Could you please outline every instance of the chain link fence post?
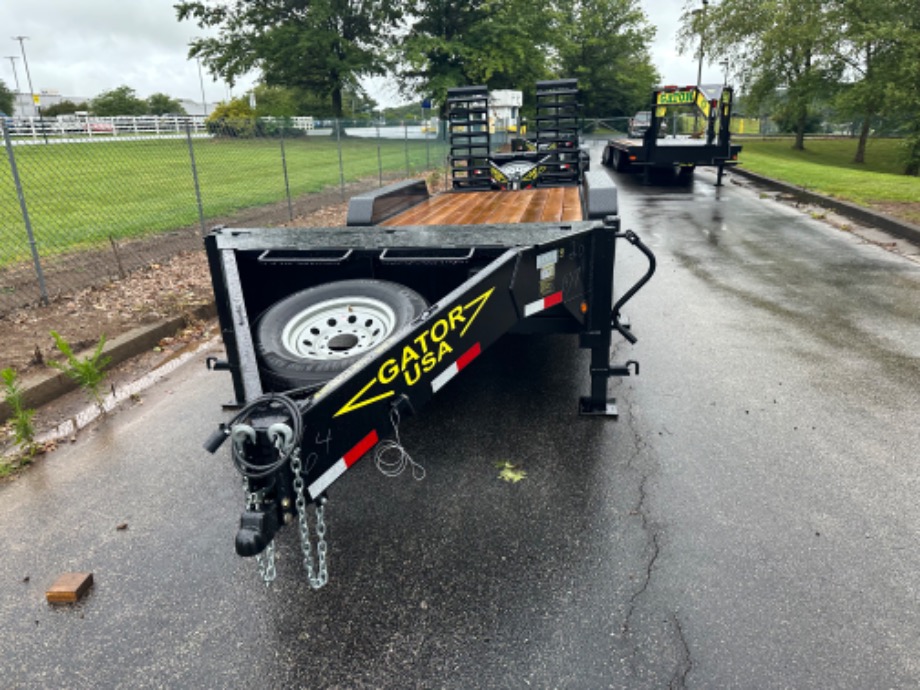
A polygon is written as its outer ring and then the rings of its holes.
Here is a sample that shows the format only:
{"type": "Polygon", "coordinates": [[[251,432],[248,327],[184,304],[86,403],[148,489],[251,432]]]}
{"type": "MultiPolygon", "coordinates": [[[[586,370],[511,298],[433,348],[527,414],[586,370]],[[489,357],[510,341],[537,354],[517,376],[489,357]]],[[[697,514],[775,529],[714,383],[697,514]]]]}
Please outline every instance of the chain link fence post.
{"type": "Polygon", "coordinates": [[[191,125],[187,121],[185,127],[191,166],[196,197],[199,222],[202,235],[206,235],[206,230],[200,186],[198,174],[193,143],[191,133],[191,125]]]}
{"type": "Polygon", "coordinates": [[[339,167],[340,187],[340,195],[343,200],[345,199],[345,181],[343,160],[341,134],[340,129],[342,125],[342,121],[338,119],[333,119],[336,135],[339,167]]]}
{"type": "Polygon", "coordinates": [[[406,177],[411,177],[410,166],[409,152],[408,143],[408,125],[406,121],[403,121],[404,137],[405,160],[406,166],[406,177]]]}
{"type": "Polygon", "coordinates": [[[294,220],[294,215],[289,180],[285,147],[285,131],[287,124],[286,117],[282,122],[280,134],[280,148],[286,195],[290,222],[294,220]]]}
{"type": "Polygon", "coordinates": [[[7,127],[6,120],[1,120],[0,125],[2,129],[4,141],[23,220],[27,234],[40,292],[40,298],[43,305],[49,305],[49,299],[44,276],[24,193],[19,175],[11,139],[7,127]]]}
{"type": "Polygon", "coordinates": [[[378,173],[379,186],[383,187],[383,169],[381,151],[381,138],[379,122],[375,125],[376,135],[376,147],[377,151],[378,173]]]}

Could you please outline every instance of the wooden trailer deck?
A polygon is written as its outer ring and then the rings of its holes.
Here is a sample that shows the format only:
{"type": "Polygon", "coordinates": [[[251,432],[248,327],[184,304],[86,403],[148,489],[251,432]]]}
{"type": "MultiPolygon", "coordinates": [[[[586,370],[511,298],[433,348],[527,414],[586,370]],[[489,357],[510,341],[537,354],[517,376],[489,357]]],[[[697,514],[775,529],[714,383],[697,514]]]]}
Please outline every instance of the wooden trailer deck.
{"type": "Polygon", "coordinates": [[[495,224],[538,222],[583,221],[583,215],[579,187],[568,186],[511,191],[446,192],[430,198],[383,222],[387,226],[495,224]]]}

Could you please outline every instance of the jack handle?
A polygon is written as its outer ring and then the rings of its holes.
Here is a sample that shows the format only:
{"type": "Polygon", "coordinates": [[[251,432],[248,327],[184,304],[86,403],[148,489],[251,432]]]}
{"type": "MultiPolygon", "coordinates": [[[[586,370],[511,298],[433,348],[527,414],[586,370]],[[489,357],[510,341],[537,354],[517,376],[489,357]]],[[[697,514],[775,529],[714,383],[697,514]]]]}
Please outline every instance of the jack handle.
{"type": "Polygon", "coordinates": [[[611,312],[611,319],[612,327],[617,331],[628,341],[632,344],[636,343],[637,339],[626,326],[620,323],[620,309],[650,280],[656,269],[656,258],[652,252],[631,229],[617,235],[615,237],[625,239],[636,247],[645,255],[649,262],[649,266],[646,272],[614,305],[611,312]]]}

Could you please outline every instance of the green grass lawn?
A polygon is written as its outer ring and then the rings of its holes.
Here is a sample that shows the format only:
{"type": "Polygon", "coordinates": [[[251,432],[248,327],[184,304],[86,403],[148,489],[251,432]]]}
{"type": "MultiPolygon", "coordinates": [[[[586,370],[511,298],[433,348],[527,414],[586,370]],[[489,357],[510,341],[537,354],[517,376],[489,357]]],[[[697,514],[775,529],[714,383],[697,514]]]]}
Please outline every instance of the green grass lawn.
{"type": "MultiPolygon", "coordinates": [[[[45,255],[108,243],[110,238],[125,239],[198,224],[198,212],[188,144],[185,139],[16,146],[14,152],[25,199],[39,251],[45,255]]],[[[194,139],[194,151],[205,219],[221,217],[238,210],[280,202],[287,198],[279,139],[243,139],[194,139]]],[[[341,141],[342,174],[345,182],[404,174],[415,175],[429,167],[442,168],[446,146],[434,140],[377,140],[346,138],[341,141]]],[[[339,144],[328,136],[285,140],[285,158],[291,195],[295,197],[340,185],[339,144]]],[[[24,223],[9,164],[0,164],[0,266],[25,260],[30,256],[24,223]]]]}
{"type": "Polygon", "coordinates": [[[739,160],[745,168],[757,173],[803,187],[812,191],[880,210],[915,223],[920,223],[920,177],[904,176],[899,139],[869,139],[865,164],[852,163],[858,141],[854,139],[806,139],[805,151],[794,151],[791,138],[761,139],[735,137],[734,141],[743,145],[739,160]]]}

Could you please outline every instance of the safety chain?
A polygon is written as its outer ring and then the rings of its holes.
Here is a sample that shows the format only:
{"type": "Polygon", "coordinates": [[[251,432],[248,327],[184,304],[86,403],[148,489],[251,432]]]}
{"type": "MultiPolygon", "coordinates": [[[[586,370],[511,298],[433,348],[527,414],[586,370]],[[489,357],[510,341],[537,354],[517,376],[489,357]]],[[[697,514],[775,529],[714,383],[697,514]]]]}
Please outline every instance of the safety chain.
{"type": "MultiPolygon", "coordinates": [[[[277,574],[275,562],[275,549],[274,540],[272,540],[263,552],[256,555],[256,560],[261,578],[267,588],[276,578],[277,574]]],[[[261,503],[265,493],[261,490],[254,492],[250,491],[249,486],[248,479],[244,477],[243,484],[246,497],[246,510],[257,510],[261,503]]]]}
{"type": "Polygon", "coordinates": [[[328,575],[326,558],[327,554],[327,545],[325,540],[326,528],[324,518],[325,505],[326,499],[322,496],[318,501],[315,511],[316,517],[316,524],[315,528],[317,540],[316,548],[318,560],[318,567],[316,571],[311,546],[309,527],[306,515],[306,501],[304,493],[304,482],[302,474],[302,464],[300,456],[300,448],[295,448],[291,456],[291,465],[294,479],[293,481],[303,557],[303,564],[307,574],[308,581],[312,589],[316,590],[326,585],[328,581],[328,575]]]}

